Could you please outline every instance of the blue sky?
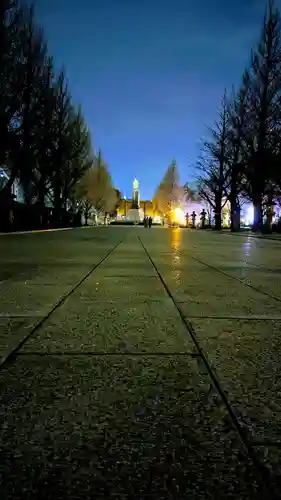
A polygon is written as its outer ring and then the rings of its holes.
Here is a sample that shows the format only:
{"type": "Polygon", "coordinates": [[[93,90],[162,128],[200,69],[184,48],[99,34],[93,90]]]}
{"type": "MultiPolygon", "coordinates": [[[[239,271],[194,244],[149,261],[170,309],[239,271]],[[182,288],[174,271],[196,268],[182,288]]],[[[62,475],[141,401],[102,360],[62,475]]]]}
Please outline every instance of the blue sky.
{"type": "Polygon", "coordinates": [[[126,195],[130,197],[134,175],[140,180],[141,198],[150,198],[173,157],[177,158],[182,182],[192,180],[201,137],[206,133],[206,125],[213,125],[224,89],[239,84],[243,70],[248,63],[251,48],[259,36],[266,1],[259,0],[124,0],[36,0],[37,19],[44,29],[49,45],[49,51],[54,57],[58,67],[64,65],[74,101],[81,104],[91,133],[94,148],[100,147],[109,166],[115,185],[126,195]]]}

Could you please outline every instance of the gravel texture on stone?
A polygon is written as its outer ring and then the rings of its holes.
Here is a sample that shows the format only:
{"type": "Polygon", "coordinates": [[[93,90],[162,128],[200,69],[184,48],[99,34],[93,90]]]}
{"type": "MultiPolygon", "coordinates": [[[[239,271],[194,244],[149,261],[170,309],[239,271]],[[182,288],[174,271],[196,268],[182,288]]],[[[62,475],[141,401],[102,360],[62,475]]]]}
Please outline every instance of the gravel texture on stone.
{"type": "Polygon", "coordinates": [[[239,443],[221,406],[208,401],[209,381],[200,377],[194,360],[178,358],[149,360],[145,358],[117,359],[81,357],[39,357],[19,356],[15,363],[1,373],[2,430],[1,437],[1,496],[2,500],[39,498],[78,499],[182,499],[261,499],[263,493],[257,483],[254,469],[239,443]]]}
{"type": "Polygon", "coordinates": [[[206,320],[194,320],[194,324],[198,341],[200,345],[204,350],[224,389],[227,393],[228,398],[235,410],[238,419],[248,435],[249,441],[281,441],[281,389],[280,366],[280,334],[281,322],[269,321],[264,321],[206,320]]]}
{"type": "Polygon", "coordinates": [[[267,446],[266,445],[260,446],[254,446],[254,452],[258,459],[261,463],[265,464],[269,477],[269,481],[273,488],[276,492],[275,497],[280,499],[281,483],[281,470],[280,466],[281,462],[281,444],[277,445],[267,446]]]}
{"type": "Polygon", "coordinates": [[[276,268],[256,267],[248,267],[240,268],[233,265],[233,268],[227,270],[228,273],[240,279],[245,283],[258,289],[267,294],[272,295],[280,299],[280,302],[275,302],[275,306],[281,314],[281,269],[276,268]]]}
{"type": "Polygon", "coordinates": [[[46,315],[54,306],[67,292],[71,290],[71,285],[62,286],[48,285],[41,286],[26,282],[22,282],[17,284],[12,284],[0,286],[0,314],[6,313],[11,315],[24,314],[22,313],[29,314],[30,316],[37,315],[46,315]]]}
{"type": "Polygon", "coordinates": [[[127,259],[116,259],[116,260],[112,257],[107,259],[100,265],[95,274],[99,276],[136,276],[140,276],[157,277],[157,273],[151,263],[148,259],[138,259],[128,256],[127,259]]]}
{"type": "MultiPolygon", "coordinates": [[[[246,287],[242,284],[228,277],[207,269],[203,266],[201,267],[186,266],[181,268],[174,266],[167,270],[163,269],[161,273],[173,296],[176,302],[186,302],[185,313],[189,316],[245,316],[252,315],[279,316],[281,319],[281,309],[277,307],[275,301],[246,287]]],[[[155,262],[157,266],[157,258],[155,262]]]]}
{"type": "Polygon", "coordinates": [[[16,318],[0,317],[0,358],[8,353],[15,346],[22,340],[23,340],[30,331],[40,320],[40,317],[34,318],[20,317],[16,318]]]}
{"type": "Polygon", "coordinates": [[[72,288],[100,261],[100,257],[96,258],[92,258],[88,264],[83,263],[81,264],[73,259],[74,260],[54,260],[48,263],[45,262],[37,267],[37,268],[33,273],[28,276],[26,276],[24,281],[30,284],[41,286],[50,285],[72,285],[72,288]]]}
{"type": "Polygon", "coordinates": [[[256,473],[232,426],[226,408],[212,384],[190,336],[143,247],[142,242],[172,293],[183,314],[195,324],[196,335],[232,407],[237,420],[244,431],[274,488],[280,493],[280,342],[281,310],[277,301],[251,289],[231,277],[238,277],[269,294],[279,296],[280,242],[207,231],[105,227],[1,237],[0,256],[2,265],[0,273],[0,352],[6,352],[28,332],[40,315],[44,314],[117,244],[121,242],[111,255],[65,302],[30,339],[15,357],[5,364],[0,374],[1,386],[0,497],[9,500],[48,498],[93,499],[215,499],[268,499],[265,493],[256,482],[256,473]],[[276,319],[255,321],[254,317],[276,319]],[[225,277],[216,267],[229,275],[225,277]],[[249,319],[237,321],[238,316],[249,319]]]}
{"type": "Polygon", "coordinates": [[[102,304],[105,302],[115,302],[115,301],[133,304],[137,302],[167,300],[168,295],[162,283],[158,277],[138,276],[125,276],[121,277],[99,276],[94,272],[83,284],[77,291],[76,296],[83,300],[84,298],[102,304]]]}
{"type": "Polygon", "coordinates": [[[73,294],[65,302],[44,324],[25,345],[24,349],[28,351],[68,351],[119,352],[184,352],[193,350],[193,345],[186,328],[172,302],[169,298],[162,302],[140,303],[127,303],[121,302],[107,303],[95,302],[91,295],[81,296],[81,289],[73,294]]]}

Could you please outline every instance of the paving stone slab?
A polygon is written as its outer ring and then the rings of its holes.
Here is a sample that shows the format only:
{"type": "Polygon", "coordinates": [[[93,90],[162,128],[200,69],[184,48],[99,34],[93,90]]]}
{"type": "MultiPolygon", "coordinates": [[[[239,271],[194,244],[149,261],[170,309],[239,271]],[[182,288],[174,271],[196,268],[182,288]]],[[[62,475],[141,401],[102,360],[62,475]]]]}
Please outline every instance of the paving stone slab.
{"type": "Polygon", "coordinates": [[[169,298],[162,302],[140,303],[127,303],[121,302],[105,303],[101,306],[100,302],[95,303],[93,299],[85,294],[82,298],[79,291],[76,292],[67,299],[63,305],[58,309],[52,315],[24,346],[24,351],[45,351],[49,352],[66,351],[121,352],[193,352],[193,344],[181,319],[172,302],[169,298]]]}
{"type": "Polygon", "coordinates": [[[137,240],[133,242],[127,238],[127,239],[120,244],[114,251],[114,253],[120,255],[127,254],[128,257],[136,255],[145,255],[144,249],[139,240],[137,240]]]}
{"type": "Polygon", "coordinates": [[[193,320],[198,341],[205,352],[223,387],[226,392],[240,422],[247,432],[250,441],[281,441],[281,389],[280,366],[280,335],[281,321],[205,320],[193,320]]]}
{"type": "Polygon", "coordinates": [[[4,357],[27,336],[31,329],[33,329],[36,325],[41,319],[40,315],[39,317],[28,317],[0,317],[0,358],[4,357]]]}
{"type": "Polygon", "coordinates": [[[145,259],[147,260],[146,254],[144,252],[142,247],[137,247],[133,249],[128,247],[126,246],[128,245],[123,244],[115,250],[114,251],[111,255],[115,258],[120,259],[124,259],[128,262],[132,259],[145,259]]]}
{"type": "Polygon", "coordinates": [[[12,283],[17,284],[17,286],[32,285],[44,286],[45,285],[69,285],[73,284],[73,286],[85,276],[94,266],[94,265],[99,263],[101,259],[97,259],[88,264],[80,264],[74,261],[70,262],[60,261],[53,261],[49,263],[44,262],[32,267],[33,266],[24,266],[24,267],[19,274],[12,275],[4,282],[0,283],[0,287],[8,287],[12,283]]]}
{"type": "Polygon", "coordinates": [[[1,373],[2,430],[0,447],[2,484],[0,490],[2,500],[43,498],[74,499],[80,498],[100,500],[112,498],[133,499],[190,499],[195,500],[227,498],[231,500],[265,499],[264,493],[258,484],[253,466],[240,445],[234,432],[225,422],[220,408],[208,401],[208,383],[200,377],[193,360],[180,358],[149,360],[145,358],[117,359],[81,357],[39,357],[19,356],[15,363],[1,373]]]}
{"type": "Polygon", "coordinates": [[[281,312],[270,298],[263,300],[262,297],[257,298],[254,293],[240,293],[239,287],[229,288],[226,292],[215,290],[213,286],[209,286],[202,291],[198,290],[191,294],[175,294],[178,305],[187,317],[194,318],[199,317],[212,318],[233,318],[256,319],[272,319],[281,320],[281,312]],[[177,296],[179,297],[177,301],[177,296]]]}
{"type": "Polygon", "coordinates": [[[281,312],[276,305],[276,300],[266,297],[236,281],[212,270],[204,269],[200,267],[195,268],[188,266],[184,268],[175,268],[168,271],[162,270],[161,274],[164,280],[177,303],[186,303],[181,306],[187,316],[222,316],[229,317],[255,315],[268,317],[281,317],[281,312]]]}
{"type": "Polygon", "coordinates": [[[122,302],[122,301],[133,304],[136,302],[151,301],[166,300],[168,295],[161,281],[158,277],[138,276],[111,277],[107,276],[99,276],[99,278],[95,272],[89,276],[77,291],[76,297],[77,296],[102,304],[105,302],[122,302]]]}
{"type": "Polygon", "coordinates": [[[211,244],[208,245],[208,250],[201,248],[198,249],[194,248],[194,257],[201,259],[207,263],[219,268],[228,266],[228,263],[232,263],[241,266],[242,262],[246,266],[257,266],[255,267],[264,266],[275,267],[280,268],[280,248],[274,250],[269,244],[263,249],[259,243],[247,241],[236,245],[235,242],[228,246],[223,245],[218,248],[211,244]]]}
{"type": "MultiPolygon", "coordinates": [[[[240,279],[247,284],[253,286],[258,289],[267,294],[272,295],[280,299],[280,303],[276,302],[276,306],[281,312],[281,269],[279,268],[264,269],[261,267],[254,267],[248,266],[242,267],[234,266],[231,268],[226,270],[227,273],[236,277],[240,279]]],[[[221,268],[224,270],[226,268],[221,268]]]]}
{"type": "Polygon", "coordinates": [[[254,451],[259,461],[265,465],[267,473],[268,473],[270,482],[276,492],[276,497],[280,499],[281,489],[281,466],[280,468],[281,460],[281,442],[279,446],[254,446],[254,451]]]}
{"type": "Polygon", "coordinates": [[[36,315],[46,315],[54,305],[71,289],[71,285],[60,286],[50,285],[46,285],[42,286],[38,285],[34,285],[27,282],[21,282],[17,284],[12,283],[7,286],[7,281],[5,285],[0,286],[0,314],[6,313],[12,316],[15,315],[25,313],[31,316],[36,315]]]}
{"type": "Polygon", "coordinates": [[[127,265],[125,262],[122,266],[120,263],[114,263],[114,261],[109,262],[105,261],[102,265],[101,264],[95,272],[95,275],[100,276],[98,277],[105,276],[121,277],[124,276],[137,276],[135,277],[141,276],[156,277],[157,273],[151,263],[147,262],[140,263],[134,262],[132,264],[128,258],[127,265]]]}
{"type": "Polygon", "coordinates": [[[116,251],[115,251],[106,259],[106,263],[110,265],[114,264],[116,265],[118,264],[122,266],[130,264],[131,265],[135,265],[133,264],[139,265],[143,264],[144,265],[146,264],[151,266],[152,265],[150,261],[144,252],[140,254],[135,254],[131,256],[130,256],[125,252],[121,254],[116,251]]]}
{"type": "Polygon", "coordinates": [[[32,274],[32,275],[25,279],[26,282],[35,285],[39,286],[50,285],[72,285],[72,287],[84,278],[85,275],[88,274],[91,269],[100,262],[100,259],[95,260],[93,259],[91,263],[87,264],[80,264],[74,261],[68,264],[60,262],[55,262],[49,265],[40,265],[32,274]]]}
{"type": "Polygon", "coordinates": [[[36,270],[36,266],[34,262],[29,264],[28,269],[25,263],[16,261],[8,262],[5,259],[5,264],[1,267],[0,272],[0,286],[3,285],[2,281],[3,282],[7,280],[19,281],[23,280],[23,277],[29,275],[36,270]]]}

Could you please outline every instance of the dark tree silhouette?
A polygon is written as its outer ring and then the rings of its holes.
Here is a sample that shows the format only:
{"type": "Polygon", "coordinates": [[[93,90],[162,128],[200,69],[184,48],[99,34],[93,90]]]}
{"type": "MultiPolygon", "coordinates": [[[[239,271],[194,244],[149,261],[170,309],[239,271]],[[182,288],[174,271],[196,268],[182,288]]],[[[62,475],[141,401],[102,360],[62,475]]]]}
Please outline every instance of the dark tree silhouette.
{"type": "Polygon", "coordinates": [[[75,185],[92,163],[93,158],[89,131],[85,123],[82,110],[73,103],[63,70],[56,76],[52,58],[48,53],[47,46],[43,33],[36,23],[34,16],[34,10],[17,0],[0,0],[0,135],[1,139],[0,158],[0,166],[8,172],[9,180],[0,186],[0,198],[2,191],[6,199],[15,181],[20,182],[24,195],[25,202],[35,213],[39,224],[43,224],[43,215],[47,201],[53,205],[53,224],[60,225],[64,222],[71,194],[75,185]]]}
{"type": "Polygon", "coordinates": [[[230,169],[229,176],[229,181],[226,188],[227,192],[227,196],[230,203],[231,219],[231,230],[236,231],[240,229],[241,196],[243,198],[245,182],[245,166],[249,159],[245,147],[247,137],[248,117],[249,78],[248,71],[243,74],[243,81],[241,87],[237,93],[233,92],[232,98],[229,103],[229,153],[228,164],[230,169]]]}
{"type": "Polygon", "coordinates": [[[251,65],[249,72],[249,86],[247,128],[245,136],[246,140],[246,155],[249,159],[245,171],[245,189],[254,206],[254,230],[262,229],[263,223],[263,209],[264,203],[270,204],[274,201],[271,186],[271,180],[274,175],[271,158],[280,150],[280,130],[281,108],[280,104],[281,90],[281,60],[280,27],[280,16],[272,1],[269,1],[267,14],[264,19],[261,37],[257,48],[253,51],[251,65]]]}
{"type": "Polygon", "coordinates": [[[200,197],[212,206],[215,214],[215,229],[220,230],[222,220],[221,211],[227,200],[227,187],[229,183],[230,170],[229,163],[229,135],[230,131],[229,114],[226,93],[223,97],[218,119],[209,131],[211,136],[210,140],[202,140],[202,152],[197,164],[198,176],[198,193],[200,197]]]}

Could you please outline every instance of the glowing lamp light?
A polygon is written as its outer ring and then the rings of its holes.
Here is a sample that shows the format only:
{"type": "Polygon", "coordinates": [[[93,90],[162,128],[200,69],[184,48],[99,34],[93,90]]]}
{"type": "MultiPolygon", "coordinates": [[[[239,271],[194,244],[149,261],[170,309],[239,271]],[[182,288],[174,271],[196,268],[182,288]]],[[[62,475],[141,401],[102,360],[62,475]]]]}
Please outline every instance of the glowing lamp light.
{"type": "Polygon", "coordinates": [[[174,222],[180,223],[181,224],[185,224],[185,215],[182,209],[178,207],[173,210],[173,218],[174,222]]]}
{"type": "Polygon", "coordinates": [[[253,206],[251,206],[247,209],[245,221],[247,225],[251,225],[253,224],[254,216],[254,210],[253,206]]]}

